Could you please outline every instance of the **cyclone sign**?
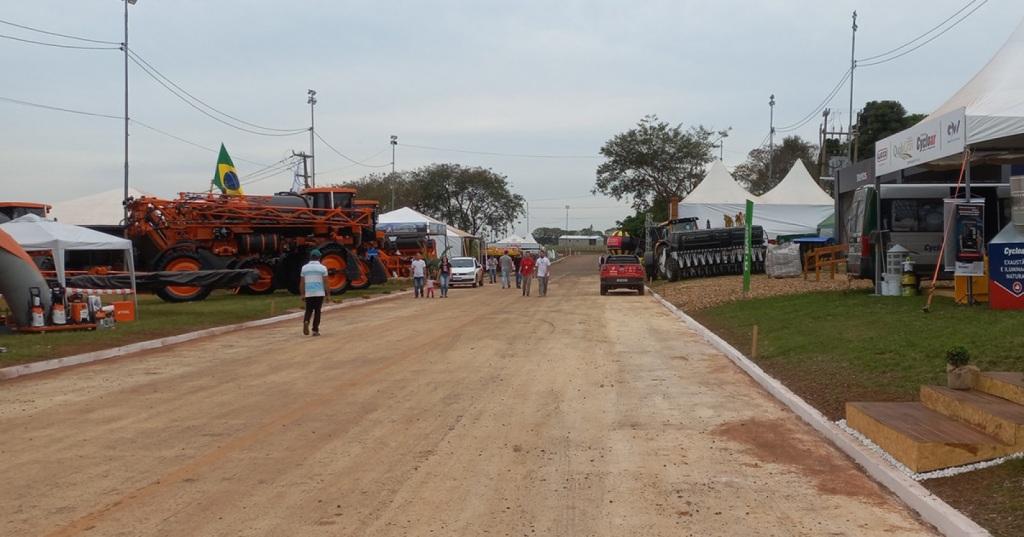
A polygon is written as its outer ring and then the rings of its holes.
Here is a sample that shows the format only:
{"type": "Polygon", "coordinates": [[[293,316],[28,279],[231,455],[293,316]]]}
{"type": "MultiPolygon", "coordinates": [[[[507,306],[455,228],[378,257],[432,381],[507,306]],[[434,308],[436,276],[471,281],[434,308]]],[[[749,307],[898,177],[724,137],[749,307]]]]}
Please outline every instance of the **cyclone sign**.
{"type": "Polygon", "coordinates": [[[988,249],[989,257],[990,301],[993,308],[998,309],[1024,309],[1024,243],[990,243],[988,249]]]}

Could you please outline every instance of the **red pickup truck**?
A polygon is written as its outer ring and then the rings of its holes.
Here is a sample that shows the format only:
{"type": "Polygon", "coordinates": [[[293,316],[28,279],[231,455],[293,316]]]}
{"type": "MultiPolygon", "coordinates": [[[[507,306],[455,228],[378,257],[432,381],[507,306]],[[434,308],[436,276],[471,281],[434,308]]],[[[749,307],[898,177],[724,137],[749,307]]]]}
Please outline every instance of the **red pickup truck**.
{"type": "Polygon", "coordinates": [[[645,276],[645,271],[638,257],[633,255],[610,255],[605,258],[600,270],[600,295],[606,295],[609,290],[626,288],[636,290],[639,295],[643,295],[645,288],[644,282],[645,276]]]}

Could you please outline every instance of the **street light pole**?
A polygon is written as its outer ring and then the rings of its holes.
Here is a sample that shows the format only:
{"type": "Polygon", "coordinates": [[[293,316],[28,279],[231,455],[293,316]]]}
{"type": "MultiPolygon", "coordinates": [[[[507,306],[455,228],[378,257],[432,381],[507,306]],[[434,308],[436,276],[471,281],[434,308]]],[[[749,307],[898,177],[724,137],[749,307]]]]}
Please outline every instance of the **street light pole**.
{"type": "Polygon", "coordinates": [[[565,205],[566,213],[566,219],[565,230],[568,231],[569,229],[569,211],[570,207],[567,203],[567,205],[565,205]]]}
{"type": "Polygon", "coordinates": [[[314,187],[316,186],[315,173],[315,153],[314,144],[315,128],[314,107],[317,102],[316,95],[316,91],[312,89],[308,89],[307,92],[308,97],[307,102],[310,106],[311,119],[310,136],[310,172],[311,182],[314,187]]]}
{"type": "Polygon", "coordinates": [[[129,82],[128,63],[129,59],[128,54],[128,7],[129,3],[134,5],[137,0],[124,0],[124,40],[121,47],[124,54],[124,179],[123,200],[125,224],[127,224],[128,214],[128,209],[127,202],[129,195],[129,110],[129,82]]]}
{"type": "Polygon", "coordinates": [[[395,163],[396,147],[398,144],[398,137],[395,135],[390,135],[390,142],[392,149],[392,158],[391,165],[392,169],[391,186],[391,210],[395,210],[395,180],[396,182],[395,173],[395,163]]]}
{"type": "Polygon", "coordinates": [[[854,118],[853,113],[854,77],[854,73],[856,65],[855,54],[855,38],[858,27],[856,22],[857,18],[857,14],[855,10],[852,15],[851,53],[850,68],[850,85],[849,108],[849,115],[848,156],[850,164],[854,164],[853,139],[854,134],[853,127],[854,118]]]}
{"type": "Polygon", "coordinates": [[[769,103],[770,109],[770,122],[769,145],[769,166],[768,181],[771,185],[773,178],[774,150],[774,135],[775,131],[774,126],[774,113],[775,99],[774,94],[771,94],[769,103]]]}

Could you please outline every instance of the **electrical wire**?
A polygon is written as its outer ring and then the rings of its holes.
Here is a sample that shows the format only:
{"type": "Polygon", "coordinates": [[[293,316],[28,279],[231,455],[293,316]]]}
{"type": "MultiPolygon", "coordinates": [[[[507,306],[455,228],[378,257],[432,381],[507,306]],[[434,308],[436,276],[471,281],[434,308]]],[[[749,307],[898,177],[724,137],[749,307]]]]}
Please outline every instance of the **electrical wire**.
{"type": "Polygon", "coordinates": [[[930,34],[944,25],[979,0],[971,0],[966,4],[943,21],[911,40],[897,47],[873,56],[858,59],[857,63],[873,60],[887,56],[909,46],[930,34]]]}
{"type": "Polygon", "coordinates": [[[273,133],[261,132],[239,126],[224,120],[208,112],[180,94],[174,89],[153,73],[142,63],[133,56],[129,55],[129,59],[147,74],[171,93],[196,110],[210,118],[220,123],[241,131],[256,135],[276,137],[291,136],[303,133],[303,131],[284,133],[273,133]]]}
{"type": "Polygon", "coordinates": [[[403,143],[402,146],[405,147],[428,150],[460,153],[481,155],[511,157],[520,158],[558,159],[595,159],[604,158],[599,155],[551,155],[506,153],[498,152],[478,151],[417,145],[403,143]]]}
{"type": "MultiPolygon", "coordinates": [[[[346,165],[319,172],[317,173],[323,175],[332,173],[358,166],[358,164],[348,164],[346,165]]],[[[360,162],[367,162],[388,151],[388,148],[385,148],[367,157],[360,160],[360,162]]],[[[389,164],[391,163],[386,163],[385,166],[389,164]]]]}
{"type": "Polygon", "coordinates": [[[346,155],[339,150],[327,141],[318,133],[314,132],[314,135],[329,148],[335,153],[347,160],[355,165],[357,165],[369,168],[383,168],[391,165],[391,162],[378,165],[373,165],[360,162],[346,155]]]}
{"type": "Polygon", "coordinates": [[[102,44],[117,45],[120,49],[121,42],[106,41],[91,39],[72,35],[53,32],[15,23],[6,20],[0,19],[0,24],[3,24],[48,35],[60,37],[87,42],[102,44]]]}
{"type": "Polygon", "coordinates": [[[70,113],[88,116],[124,120],[123,116],[112,115],[65,108],[31,102],[0,96],[0,101],[32,107],[50,110],[70,113]]]}
{"type": "Polygon", "coordinates": [[[278,132],[286,132],[291,133],[308,132],[308,127],[285,129],[267,127],[246,121],[222,111],[210,105],[189,92],[162,73],[132,49],[129,49],[129,55],[141,62],[153,72],[172,86],[199,104],[216,113],[245,125],[259,129],[278,132]]]}
{"type": "Polygon", "coordinates": [[[860,67],[868,67],[883,64],[895,60],[919,49],[945,34],[986,4],[989,0],[983,0],[971,10],[952,24],[930,38],[911,48],[899,54],[875,61],[856,64],[860,67]]]}
{"type": "Polygon", "coordinates": [[[0,38],[26,43],[54,47],[68,49],[93,50],[120,50],[120,46],[91,46],[67,45],[38,41],[10,36],[11,35],[0,34],[0,38]]]}
{"type": "MultiPolygon", "coordinates": [[[[168,132],[134,119],[129,119],[131,123],[170,138],[194,147],[210,152],[217,153],[219,152],[219,148],[209,147],[186,139],[168,132]]],[[[236,156],[235,159],[241,161],[246,162],[260,166],[265,166],[265,164],[263,163],[236,156]]]]}
{"type": "Polygon", "coordinates": [[[776,132],[791,132],[801,128],[817,116],[817,114],[830,104],[844,84],[849,79],[851,71],[848,68],[841,78],[825,98],[818,106],[796,123],[782,127],[776,128],[776,132]]]}

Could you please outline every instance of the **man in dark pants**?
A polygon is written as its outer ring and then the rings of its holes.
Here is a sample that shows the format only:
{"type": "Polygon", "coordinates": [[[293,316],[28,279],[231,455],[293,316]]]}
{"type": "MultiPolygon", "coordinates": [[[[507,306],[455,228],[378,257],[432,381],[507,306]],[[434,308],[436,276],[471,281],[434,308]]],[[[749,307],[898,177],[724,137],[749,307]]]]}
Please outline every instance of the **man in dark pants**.
{"type": "Polygon", "coordinates": [[[328,269],[320,263],[321,253],[318,249],[314,249],[309,253],[310,261],[301,268],[300,285],[300,294],[305,303],[305,311],[303,325],[303,334],[310,335],[310,321],[312,316],[312,336],[319,336],[319,328],[321,317],[321,309],[325,299],[329,298],[330,289],[327,283],[328,269]]]}

